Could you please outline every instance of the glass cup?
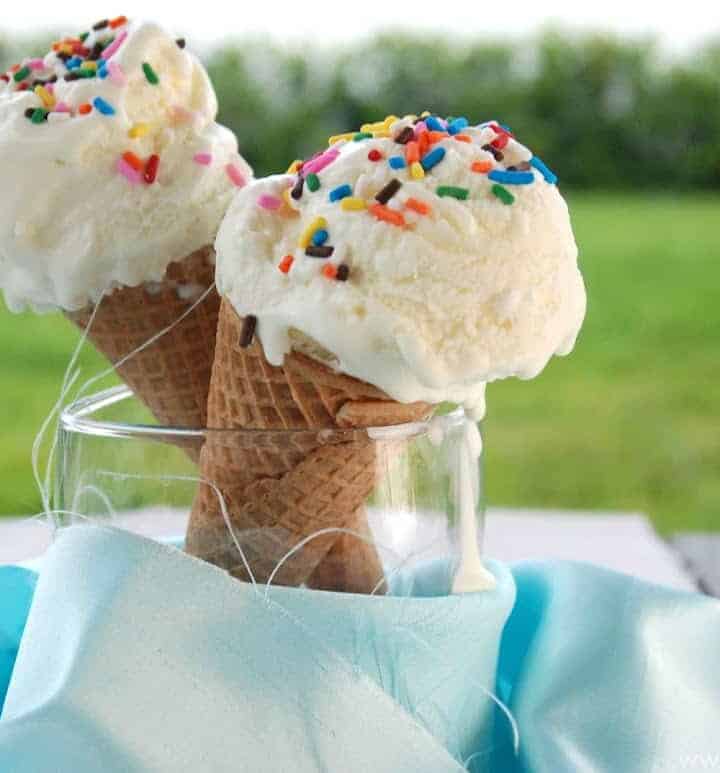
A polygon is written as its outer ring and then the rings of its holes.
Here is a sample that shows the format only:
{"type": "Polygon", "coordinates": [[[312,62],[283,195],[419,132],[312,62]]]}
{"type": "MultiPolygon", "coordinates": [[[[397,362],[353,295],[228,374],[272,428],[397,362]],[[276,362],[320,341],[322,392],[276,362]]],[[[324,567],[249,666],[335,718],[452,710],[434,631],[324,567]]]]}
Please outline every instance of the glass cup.
{"type": "Polygon", "coordinates": [[[480,557],[484,512],[481,494],[480,439],[477,429],[459,409],[423,422],[365,429],[279,430],[223,430],[159,427],[127,387],[116,387],[75,402],[61,413],[54,492],[55,526],[60,529],[87,520],[127,530],[175,545],[228,571],[241,580],[348,592],[422,596],[424,587],[445,592],[479,590],[492,586],[492,576],[484,570],[480,557]]]}

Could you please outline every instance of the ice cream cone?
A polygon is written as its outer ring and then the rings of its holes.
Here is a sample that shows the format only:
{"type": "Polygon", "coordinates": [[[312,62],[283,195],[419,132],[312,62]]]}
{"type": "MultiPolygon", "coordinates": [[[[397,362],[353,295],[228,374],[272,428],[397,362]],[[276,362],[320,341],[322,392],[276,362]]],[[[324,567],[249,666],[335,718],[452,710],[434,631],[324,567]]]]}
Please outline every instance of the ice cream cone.
{"type": "MultiPolygon", "coordinates": [[[[214,281],[213,248],[208,246],[170,264],[162,282],[134,287],[122,287],[103,297],[88,331],[88,339],[114,364],[132,352],[136,352],[116,369],[118,374],[163,425],[182,427],[205,427],[207,415],[207,398],[211,374],[220,298],[214,288],[192,311],[188,311],[201,295],[211,287],[214,281]],[[137,351],[154,336],[170,326],[169,330],[150,345],[137,351]]],[[[94,308],[90,306],[78,312],[66,312],[66,316],[82,330],[88,327],[94,308]]],[[[191,456],[197,457],[198,449],[191,449],[191,456]]]]}
{"type": "MultiPolygon", "coordinates": [[[[392,444],[373,441],[361,428],[414,421],[427,417],[431,409],[426,403],[397,404],[376,387],[338,372],[297,351],[287,354],[282,368],[269,365],[258,340],[241,347],[242,320],[227,300],[222,301],[208,406],[208,426],[219,430],[210,433],[201,454],[201,475],[213,485],[200,485],[191,517],[186,541],[188,552],[223,567],[241,579],[249,579],[239,552],[228,532],[218,497],[221,493],[234,534],[243,551],[256,581],[267,582],[278,564],[295,546],[322,529],[347,528],[364,536],[368,531],[363,505],[373,489],[385,453],[392,453],[392,444]],[[269,430],[251,438],[244,434],[221,431],[245,428],[269,430]]],[[[307,584],[339,591],[371,592],[382,579],[382,569],[374,546],[360,538],[334,532],[313,538],[283,563],[272,582],[287,585],[307,584]]]]}

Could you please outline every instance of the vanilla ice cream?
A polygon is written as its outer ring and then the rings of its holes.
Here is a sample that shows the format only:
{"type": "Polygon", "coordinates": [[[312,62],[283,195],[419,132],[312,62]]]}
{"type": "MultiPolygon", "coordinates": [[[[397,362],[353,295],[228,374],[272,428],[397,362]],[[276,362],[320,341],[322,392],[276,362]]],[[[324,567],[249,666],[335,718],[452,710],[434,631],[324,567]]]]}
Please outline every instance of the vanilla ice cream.
{"type": "Polygon", "coordinates": [[[87,34],[58,41],[44,58],[27,58],[0,77],[0,193],[0,283],[8,306],[16,311],[28,305],[38,310],[60,308],[70,311],[83,308],[113,288],[162,280],[167,265],[212,242],[234,191],[248,180],[252,171],[238,154],[235,135],[215,122],[218,102],[203,66],[183,45],[154,23],[129,22],[123,18],[98,22],[87,34]]]}
{"type": "Polygon", "coordinates": [[[375,385],[399,402],[461,402],[476,419],[483,415],[485,383],[510,376],[529,378],[538,375],[553,354],[566,354],[572,349],[585,313],[585,292],[567,207],[556,186],[554,174],[496,121],[470,127],[465,119],[392,117],[363,127],[360,132],[331,138],[330,149],[290,168],[292,173],[257,180],[237,194],[222,224],[216,242],[218,288],[240,315],[257,317],[256,330],[269,363],[279,366],[288,350],[295,347],[352,376],[375,385]]]}

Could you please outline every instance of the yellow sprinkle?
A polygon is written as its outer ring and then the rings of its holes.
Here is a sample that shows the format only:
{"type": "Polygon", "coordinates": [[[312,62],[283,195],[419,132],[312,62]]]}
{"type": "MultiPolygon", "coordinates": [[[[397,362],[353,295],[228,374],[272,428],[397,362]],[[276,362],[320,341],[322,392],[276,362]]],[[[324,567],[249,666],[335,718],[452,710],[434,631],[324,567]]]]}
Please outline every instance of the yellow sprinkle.
{"type": "Polygon", "coordinates": [[[298,170],[299,165],[303,162],[299,159],[295,159],[290,165],[287,170],[287,174],[295,174],[298,170]]]}
{"type": "Polygon", "coordinates": [[[373,131],[372,133],[374,138],[386,138],[391,136],[389,131],[382,129],[384,130],[377,131],[373,131]]]}
{"type": "Polygon", "coordinates": [[[144,137],[150,130],[150,125],[146,123],[135,123],[130,129],[128,133],[129,137],[134,139],[144,137]]]}
{"type": "Polygon", "coordinates": [[[382,122],[369,123],[362,125],[360,131],[363,133],[367,132],[386,131],[386,126],[383,120],[382,122]]]}
{"type": "Polygon", "coordinates": [[[394,123],[398,120],[398,117],[394,115],[389,115],[384,119],[383,123],[385,128],[388,129],[394,123]]]}
{"type": "Polygon", "coordinates": [[[82,63],[82,68],[96,70],[98,65],[96,61],[92,60],[87,60],[82,63]]]}
{"type": "Polygon", "coordinates": [[[328,140],[328,144],[331,145],[335,144],[340,141],[345,140],[350,140],[354,137],[355,133],[351,132],[349,133],[344,133],[336,135],[331,136],[328,140]]]}
{"type": "Polygon", "coordinates": [[[347,197],[342,199],[340,203],[341,207],[344,211],[360,211],[366,209],[366,204],[365,200],[357,197],[347,197]]]}
{"type": "Polygon", "coordinates": [[[309,246],[313,235],[317,230],[325,228],[327,225],[327,221],[322,217],[316,217],[302,233],[299,241],[299,245],[301,248],[305,248],[309,246]]]}
{"type": "Polygon", "coordinates": [[[57,102],[54,97],[43,85],[39,85],[35,87],[34,92],[42,101],[45,107],[49,109],[53,108],[57,102]]]}
{"type": "Polygon", "coordinates": [[[425,178],[425,172],[422,166],[419,162],[412,162],[410,169],[411,177],[417,180],[425,178]]]}
{"type": "Polygon", "coordinates": [[[59,49],[59,53],[69,54],[73,54],[73,49],[71,45],[69,44],[62,44],[59,49]]]}
{"type": "Polygon", "coordinates": [[[429,117],[431,115],[430,111],[425,110],[425,111],[422,112],[420,117],[423,118],[429,117]]]}

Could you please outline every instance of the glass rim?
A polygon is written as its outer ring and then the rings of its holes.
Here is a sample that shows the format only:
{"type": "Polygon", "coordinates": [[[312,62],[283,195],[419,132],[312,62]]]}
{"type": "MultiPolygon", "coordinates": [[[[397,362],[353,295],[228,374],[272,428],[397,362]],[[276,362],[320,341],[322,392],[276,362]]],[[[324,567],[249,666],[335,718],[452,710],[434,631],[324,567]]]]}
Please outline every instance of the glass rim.
{"type": "MultiPolygon", "coordinates": [[[[138,437],[153,438],[160,440],[174,439],[203,440],[209,435],[222,434],[244,435],[257,438],[270,435],[275,436],[284,434],[296,437],[310,434],[325,436],[330,443],[334,439],[347,439],[359,436],[380,440],[388,440],[417,436],[428,433],[433,417],[420,421],[401,424],[358,428],[215,428],[209,427],[199,428],[140,423],[134,423],[92,418],[98,412],[128,399],[137,399],[133,391],[126,385],[111,387],[73,401],[60,412],[59,425],[64,432],[86,435],[126,438],[138,437]]],[[[440,417],[451,426],[459,425],[465,418],[463,407],[458,407],[440,417]]]]}

